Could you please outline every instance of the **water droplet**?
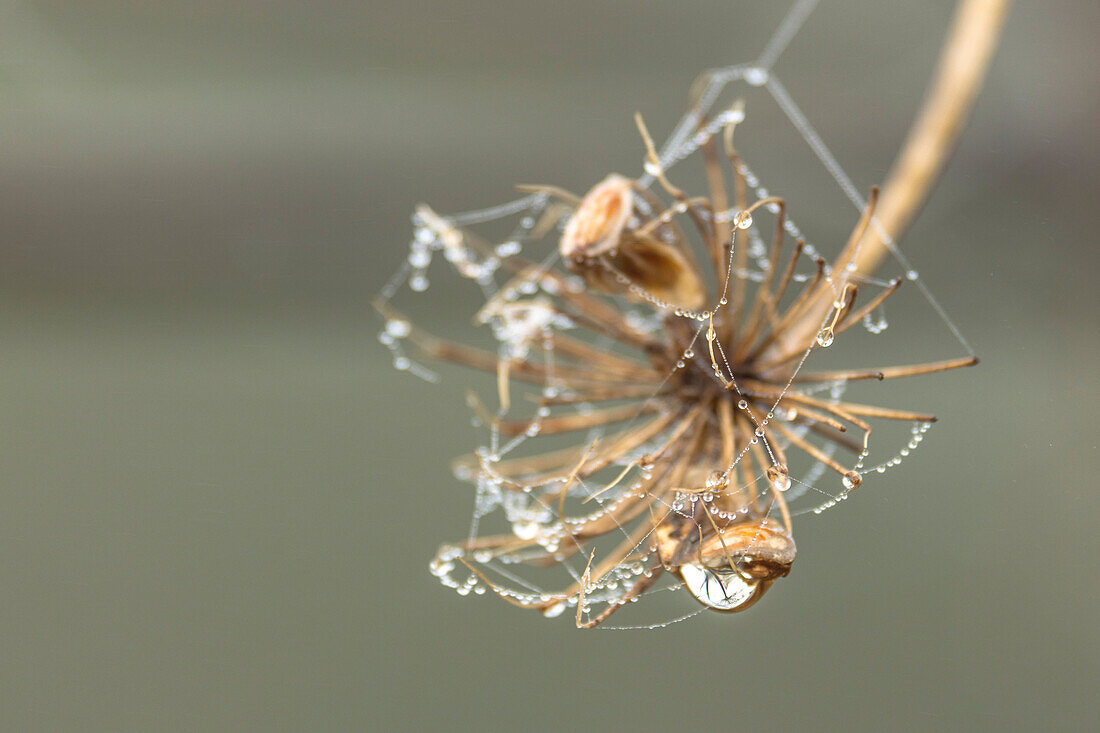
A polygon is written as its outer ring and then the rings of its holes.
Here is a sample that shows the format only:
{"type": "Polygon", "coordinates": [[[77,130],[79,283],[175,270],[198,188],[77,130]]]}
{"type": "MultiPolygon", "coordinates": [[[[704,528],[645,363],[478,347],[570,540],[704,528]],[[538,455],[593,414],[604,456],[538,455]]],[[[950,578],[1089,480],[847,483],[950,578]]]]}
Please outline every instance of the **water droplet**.
{"type": "Polygon", "coordinates": [[[737,402],[737,407],[742,410],[746,410],[748,408],[748,404],[746,400],[742,399],[737,402]]]}
{"type": "Polygon", "coordinates": [[[552,618],[557,617],[563,613],[567,604],[564,602],[560,602],[547,607],[542,610],[543,617],[552,618]]]}
{"type": "Polygon", "coordinates": [[[844,487],[849,490],[853,490],[859,487],[862,482],[862,478],[860,474],[854,470],[846,473],[843,478],[842,481],[844,487]]]}
{"type": "Polygon", "coordinates": [[[758,426],[755,430],[754,432],[757,437],[764,437],[765,433],[765,431],[763,427],[758,426]]]}
{"type": "Polygon", "coordinates": [[[826,348],[832,344],[834,340],[834,331],[830,328],[825,328],[820,331],[817,336],[816,341],[819,346],[826,348]]]}
{"type": "Polygon", "coordinates": [[[694,351],[691,349],[689,349],[684,352],[683,356],[689,359],[694,357],[694,351]]]}
{"type": "Polygon", "coordinates": [[[409,285],[412,290],[416,292],[424,292],[429,286],[429,281],[423,274],[415,274],[409,280],[409,285]]]}
{"type": "Polygon", "coordinates": [[[743,211],[738,214],[735,220],[735,226],[738,228],[743,230],[748,229],[753,225],[753,217],[747,212],[743,211]]]}
{"type": "Polygon", "coordinates": [[[909,270],[906,274],[907,278],[912,281],[917,280],[919,276],[918,272],[915,270],[909,270]]]}
{"type": "Polygon", "coordinates": [[[758,581],[747,581],[738,573],[728,569],[716,571],[696,564],[687,564],[680,567],[680,575],[685,586],[692,595],[705,605],[720,610],[735,610],[750,601],[757,595],[758,581]]]}
{"type": "Polygon", "coordinates": [[[395,338],[404,338],[409,334],[411,329],[410,325],[407,321],[400,319],[392,319],[386,322],[386,332],[395,338]]]}
{"type": "Polygon", "coordinates": [[[769,467],[765,473],[772,487],[779,491],[784,492],[791,488],[792,483],[787,466],[783,464],[776,464],[769,467]]]}
{"type": "Polygon", "coordinates": [[[513,532],[516,538],[523,540],[533,539],[537,534],[539,527],[538,523],[529,521],[525,522],[517,522],[513,523],[513,532]]]}
{"type": "Polygon", "coordinates": [[[725,471],[713,471],[707,477],[705,483],[706,488],[711,489],[717,489],[726,485],[727,483],[727,475],[725,471]]]}
{"type": "Polygon", "coordinates": [[[753,67],[744,71],[744,79],[749,85],[759,87],[766,83],[768,79],[768,71],[765,69],[757,67],[753,67]]]}

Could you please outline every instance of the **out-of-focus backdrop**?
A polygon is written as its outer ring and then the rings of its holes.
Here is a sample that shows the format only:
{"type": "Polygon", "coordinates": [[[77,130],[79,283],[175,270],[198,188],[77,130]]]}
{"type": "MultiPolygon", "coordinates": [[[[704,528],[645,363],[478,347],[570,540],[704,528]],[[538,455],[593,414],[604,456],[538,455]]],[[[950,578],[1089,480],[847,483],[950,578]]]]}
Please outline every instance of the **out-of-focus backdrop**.
{"type": "MultiPolygon", "coordinates": [[[[4,2],[0,8],[0,376],[0,727],[6,730],[760,730],[1086,729],[1096,725],[1100,652],[1098,459],[1097,137],[1100,6],[1092,2],[1018,3],[973,119],[938,189],[902,246],[983,359],[980,368],[900,384],[888,402],[937,412],[942,419],[914,457],[834,510],[799,522],[800,557],[791,576],[744,616],[705,615],[656,633],[582,633],[487,597],[460,597],[439,587],[425,566],[438,543],[465,534],[473,492],[450,477],[448,462],[480,439],[468,426],[461,374],[433,387],[392,370],[368,301],[405,256],[413,204],[425,199],[444,213],[506,201],[515,182],[551,182],[580,191],[612,170],[637,174],[641,156],[630,115],[641,109],[655,132],[666,133],[685,106],[689,84],[700,69],[752,60],[786,11],[788,2],[393,2],[4,2]]],[[[881,180],[921,99],[953,4],[823,0],[777,65],[777,72],[862,190],[881,180]]],[[[797,194],[822,172],[773,107],[750,100],[752,159],[797,194]]],[[[856,212],[823,183],[819,195],[801,195],[795,217],[823,241],[842,236],[856,212]]],[[[422,302],[462,322],[477,302],[441,276],[422,302]]],[[[933,359],[963,353],[927,308],[914,335],[933,359]]]]}

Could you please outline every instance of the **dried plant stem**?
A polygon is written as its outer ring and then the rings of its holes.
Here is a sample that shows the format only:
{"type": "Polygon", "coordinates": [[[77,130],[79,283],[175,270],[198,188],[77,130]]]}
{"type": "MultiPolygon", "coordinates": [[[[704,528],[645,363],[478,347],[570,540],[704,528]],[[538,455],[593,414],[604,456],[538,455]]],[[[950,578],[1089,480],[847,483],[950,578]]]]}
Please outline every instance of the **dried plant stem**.
{"type": "MultiPolygon", "coordinates": [[[[998,41],[1010,0],[961,0],[948,36],[928,95],[884,185],[875,215],[880,228],[896,240],[905,231],[930,191],[965,124],[984,78],[998,41]]],[[[855,259],[858,271],[868,273],[875,269],[888,252],[877,228],[871,226],[855,259]]]]}
{"type": "MultiPolygon", "coordinates": [[[[853,257],[857,271],[866,275],[872,273],[887,255],[890,248],[881,234],[885,233],[894,241],[900,239],[927,197],[967,120],[970,111],[981,87],[998,41],[1011,0],[960,0],[927,95],[883,187],[874,212],[875,225],[869,227],[853,257]]],[[[822,317],[805,319],[803,327],[794,329],[784,343],[804,342],[824,317],[831,301],[827,293],[822,293],[817,307],[822,317]]]]}

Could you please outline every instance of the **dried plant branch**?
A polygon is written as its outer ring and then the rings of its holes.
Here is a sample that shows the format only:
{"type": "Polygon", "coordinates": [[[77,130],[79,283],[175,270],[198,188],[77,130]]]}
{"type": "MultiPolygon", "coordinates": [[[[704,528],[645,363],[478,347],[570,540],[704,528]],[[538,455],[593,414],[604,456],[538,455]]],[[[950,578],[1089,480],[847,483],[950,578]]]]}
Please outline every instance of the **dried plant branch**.
{"type": "MultiPolygon", "coordinates": [[[[870,227],[845,260],[855,263],[857,272],[870,275],[888,255],[890,247],[884,233],[894,242],[901,238],[928,196],[965,125],[985,77],[1012,0],[960,0],[928,92],[882,189],[875,211],[874,225],[870,227]]],[[[814,331],[814,318],[807,318],[802,328],[789,331],[784,345],[805,341],[814,331]]],[[[831,300],[830,293],[823,289],[814,305],[823,321],[831,300]]]]}

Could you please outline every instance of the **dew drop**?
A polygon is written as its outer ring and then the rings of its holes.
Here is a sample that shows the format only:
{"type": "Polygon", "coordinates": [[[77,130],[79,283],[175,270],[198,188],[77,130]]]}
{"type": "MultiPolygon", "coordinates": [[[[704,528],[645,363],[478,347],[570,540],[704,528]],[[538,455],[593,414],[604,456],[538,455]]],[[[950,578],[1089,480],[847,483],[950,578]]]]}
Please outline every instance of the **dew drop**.
{"type": "Polygon", "coordinates": [[[859,487],[862,482],[862,478],[860,474],[854,470],[846,473],[842,480],[843,486],[848,490],[853,490],[859,487]]]}
{"type": "Polygon", "coordinates": [[[749,229],[753,223],[753,217],[747,212],[742,211],[738,214],[735,221],[736,227],[743,230],[749,229]]]}
{"type": "Polygon", "coordinates": [[[765,473],[772,487],[779,491],[784,492],[791,488],[792,483],[787,466],[783,464],[776,464],[769,467],[765,473]]]}
{"type": "Polygon", "coordinates": [[[386,332],[395,338],[405,338],[410,332],[411,328],[409,322],[401,319],[392,319],[386,322],[386,332]]]}
{"type": "Polygon", "coordinates": [[[566,607],[566,602],[560,602],[542,609],[542,614],[547,618],[553,618],[562,614],[566,607]]]}
{"type": "Polygon", "coordinates": [[[513,532],[516,538],[523,540],[533,539],[537,534],[539,527],[538,523],[534,522],[517,522],[513,524],[513,532]]]}
{"type": "Polygon", "coordinates": [[[720,571],[712,570],[696,564],[685,564],[680,569],[680,576],[690,593],[706,606],[721,610],[735,610],[754,598],[757,592],[758,581],[747,581],[739,574],[728,569],[720,571]]]}
{"type": "Polygon", "coordinates": [[[834,340],[834,331],[830,328],[825,328],[820,331],[817,336],[816,341],[819,346],[826,348],[832,344],[834,340]]]}
{"type": "Polygon", "coordinates": [[[749,85],[757,87],[761,86],[767,82],[768,78],[768,70],[758,67],[754,67],[744,71],[744,79],[749,85]]]}
{"type": "Polygon", "coordinates": [[[742,410],[746,410],[748,408],[748,404],[746,400],[742,399],[737,402],[737,407],[742,410]]]}

